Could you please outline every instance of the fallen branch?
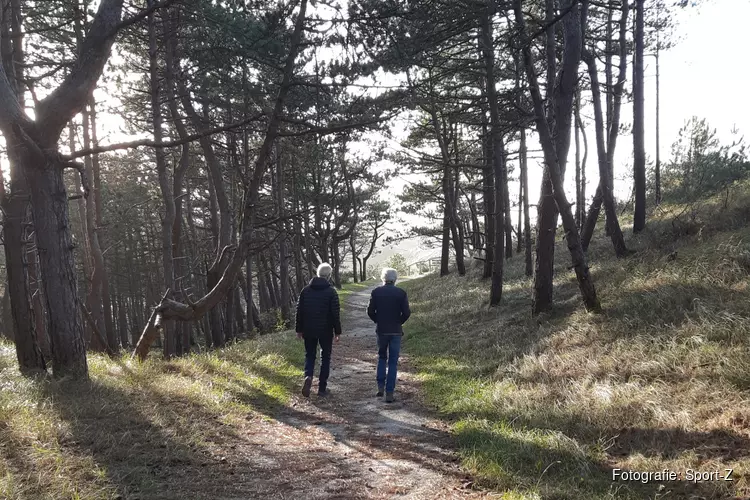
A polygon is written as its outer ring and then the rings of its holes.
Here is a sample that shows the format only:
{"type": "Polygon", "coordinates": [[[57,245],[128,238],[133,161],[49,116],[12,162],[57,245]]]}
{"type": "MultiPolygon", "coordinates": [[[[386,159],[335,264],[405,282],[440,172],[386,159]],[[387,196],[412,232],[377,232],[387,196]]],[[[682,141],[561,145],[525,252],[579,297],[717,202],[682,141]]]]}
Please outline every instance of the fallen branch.
{"type": "Polygon", "coordinates": [[[138,356],[139,360],[144,361],[148,354],[151,345],[158,336],[160,332],[163,319],[161,312],[161,308],[171,291],[168,289],[163,296],[159,305],[155,307],[131,356],[132,359],[138,356]]]}

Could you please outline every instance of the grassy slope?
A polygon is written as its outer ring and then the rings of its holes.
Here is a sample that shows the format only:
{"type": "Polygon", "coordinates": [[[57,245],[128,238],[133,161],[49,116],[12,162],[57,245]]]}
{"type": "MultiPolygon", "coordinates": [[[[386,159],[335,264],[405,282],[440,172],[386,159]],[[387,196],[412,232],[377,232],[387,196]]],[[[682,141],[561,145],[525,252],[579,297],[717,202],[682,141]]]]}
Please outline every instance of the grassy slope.
{"type": "Polygon", "coordinates": [[[483,485],[505,492],[506,498],[684,498],[696,493],[712,499],[750,491],[746,477],[750,468],[750,184],[735,188],[726,209],[721,196],[696,207],[662,207],[641,236],[628,235],[628,246],[638,252],[627,259],[615,260],[609,241],[599,234],[590,251],[591,269],[605,311],[599,315],[587,315],[581,307],[566,248],[561,243],[557,250],[556,311],[538,318],[530,317],[530,280],[523,276],[523,259],[516,255],[508,265],[502,307],[488,311],[488,284],[473,276],[430,277],[405,283],[414,312],[407,329],[405,348],[417,363],[430,402],[452,421],[465,464],[476,473],[483,485]],[[734,468],[734,482],[641,484],[611,482],[613,467],[636,470],[687,469],[710,471],[734,468]]]}
{"type": "MultiPolygon", "coordinates": [[[[126,357],[113,360],[101,355],[89,355],[91,381],[81,384],[62,383],[45,379],[28,380],[18,374],[14,346],[0,342],[0,499],[114,498],[133,494],[152,498],[159,490],[155,473],[161,463],[184,463],[202,461],[216,454],[217,445],[248,426],[248,415],[271,419],[289,400],[290,391],[295,390],[302,374],[304,350],[291,331],[265,336],[216,351],[164,362],[156,357],[143,364],[133,363],[126,357]]],[[[339,293],[343,300],[351,291],[363,288],[368,284],[347,285],[339,293]]]]}

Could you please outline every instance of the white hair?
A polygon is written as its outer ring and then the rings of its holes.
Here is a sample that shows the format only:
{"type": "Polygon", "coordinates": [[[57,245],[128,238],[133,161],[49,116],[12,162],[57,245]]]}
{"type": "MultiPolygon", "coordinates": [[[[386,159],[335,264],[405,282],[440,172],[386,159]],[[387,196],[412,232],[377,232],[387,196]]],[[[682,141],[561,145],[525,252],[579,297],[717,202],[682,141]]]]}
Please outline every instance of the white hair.
{"type": "Polygon", "coordinates": [[[381,273],[381,278],[384,283],[395,283],[397,279],[398,275],[396,270],[392,268],[384,268],[381,273]]]}
{"type": "Polygon", "coordinates": [[[329,278],[331,275],[333,270],[330,264],[324,262],[319,265],[317,269],[317,276],[323,278],[329,278]]]}

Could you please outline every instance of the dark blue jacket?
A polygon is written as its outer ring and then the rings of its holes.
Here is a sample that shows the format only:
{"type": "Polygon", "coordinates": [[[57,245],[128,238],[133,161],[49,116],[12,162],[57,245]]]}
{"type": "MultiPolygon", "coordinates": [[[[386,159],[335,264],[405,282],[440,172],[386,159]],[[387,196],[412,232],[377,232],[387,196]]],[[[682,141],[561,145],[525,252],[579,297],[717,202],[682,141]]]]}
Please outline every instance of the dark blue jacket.
{"type": "Polygon", "coordinates": [[[337,292],[325,278],[315,277],[310,282],[302,291],[297,303],[296,316],[296,332],[303,333],[305,338],[320,338],[330,337],[334,332],[337,336],[341,334],[340,305],[337,292]]]}
{"type": "Polygon", "coordinates": [[[388,283],[378,287],[372,291],[370,300],[367,311],[368,315],[376,324],[376,333],[380,334],[403,335],[403,330],[402,326],[408,319],[411,313],[406,292],[392,284],[388,283]]]}

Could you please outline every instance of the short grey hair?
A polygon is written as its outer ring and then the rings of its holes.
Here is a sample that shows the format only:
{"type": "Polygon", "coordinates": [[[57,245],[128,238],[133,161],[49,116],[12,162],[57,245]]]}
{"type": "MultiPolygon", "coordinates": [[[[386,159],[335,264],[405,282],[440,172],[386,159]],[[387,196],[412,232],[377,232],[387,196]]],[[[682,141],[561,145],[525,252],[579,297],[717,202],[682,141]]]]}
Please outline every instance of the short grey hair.
{"type": "Polygon", "coordinates": [[[317,276],[323,278],[329,278],[331,275],[333,270],[330,264],[324,262],[319,265],[317,269],[317,276]]]}
{"type": "Polygon", "coordinates": [[[384,283],[395,283],[397,279],[398,275],[396,270],[392,268],[384,268],[381,273],[381,278],[384,283]]]}

